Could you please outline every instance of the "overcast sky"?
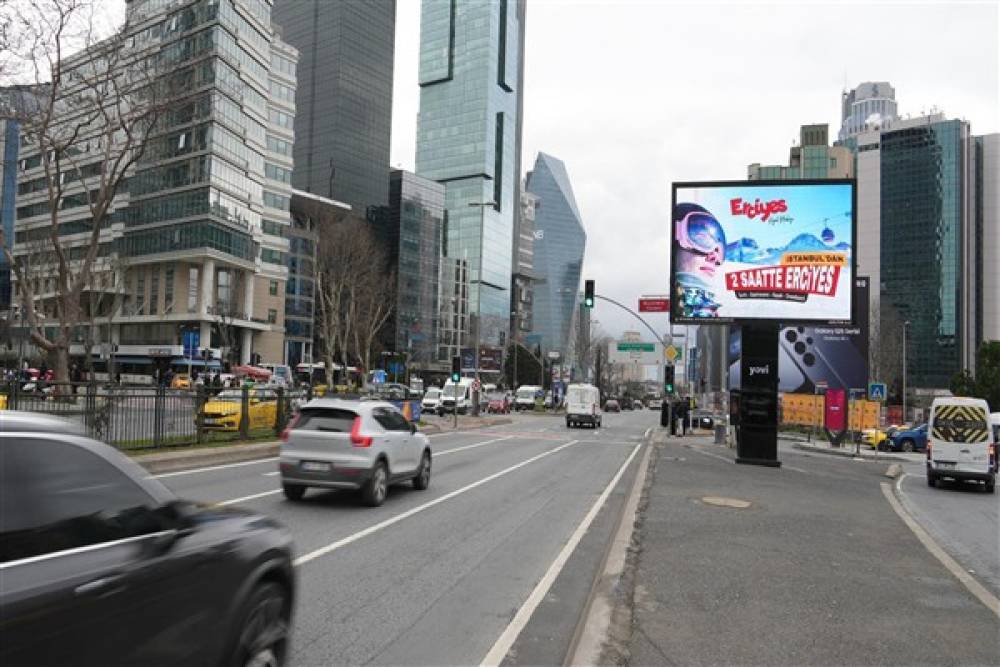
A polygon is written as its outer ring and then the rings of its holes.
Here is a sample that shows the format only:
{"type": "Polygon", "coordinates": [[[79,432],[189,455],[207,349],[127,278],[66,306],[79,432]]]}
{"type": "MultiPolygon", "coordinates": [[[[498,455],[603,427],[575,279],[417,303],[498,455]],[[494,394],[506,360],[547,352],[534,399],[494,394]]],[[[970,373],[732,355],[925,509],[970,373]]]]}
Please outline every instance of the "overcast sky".
{"type": "MultiPolygon", "coordinates": [[[[597,292],[636,307],[638,295],[667,293],[669,183],[686,180],[746,179],[748,163],[787,164],[788,150],[803,123],[829,123],[832,139],[840,126],[840,92],[865,80],[888,81],[895,87],[900,113],[917,115],[936,106],[948,116],[966,118],[975,134],[1000,133],[1000,14],[997,2],[949,3],[794,2],[748,3],[528,0],[525,68],[526,87],[523,124],[523,171],[531,168],[539,150],[565,161],[588,236],[584,275],[596,280],[597,292]]],[[[414,169],[416,118],[418,107],[419,1],[398,0],[393,129],[391,159],[393,166],[414,169]]],[[[641,327],[631,317],[600,301],[593,316],[608,334],[641,327]]],[[[656,329],[666,330],[666,317],[649,316],[656,329]]]]}

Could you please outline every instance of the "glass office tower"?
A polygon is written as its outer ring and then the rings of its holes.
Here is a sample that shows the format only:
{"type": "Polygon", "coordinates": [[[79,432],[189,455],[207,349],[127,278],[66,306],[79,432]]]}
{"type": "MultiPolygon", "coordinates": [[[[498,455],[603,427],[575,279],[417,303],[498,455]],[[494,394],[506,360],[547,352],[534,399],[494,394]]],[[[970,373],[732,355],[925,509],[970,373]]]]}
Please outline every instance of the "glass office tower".
{"type": "Polygon", "coordinates": [[[416,173],[446,185],[445,207],[448,221],[444,241],[444,256],[467,267],[470,288],[467,344],[502,348],[507,340],[511,308],[511,286],[515,220],[519,209],[519,165],[521,50],[524,26],[524,3],[520,0],[499,0],[487,2],[425,0],[422,5],[419,83],[421,91],[417,133],[416,173]]]}
{"type": "Polygon", "coordinates": [[[534,168],[527,176],[527,191],[537,196],[540,202],[535,215],[534,272],[536,279],[534,294],[533,333],[539,337],[543,352],[558,351],[565,357],[570,356],[569,341],[574,312],[578,305],[578,296],[586,239],[581,217],[564,163],[550,155],[539,153],[534,168]]]}
{"type": "Polygon", "coordinates": [[[282,39],[299,50],[298,77],[294,100],[296,106],[293,185],[296,189],[350,204],[356,214],[364,216],[369,206],[387,206],[388,198],[396,0],[274,0],[273,21],[280,26],[282,39]]]}
{"type": "Polygon", "coordinates": [[[947,387],[952,376],[963,368],[963,359],[974,345],[974,295],[963,286],[963,273],[973,271],[975,258],[966,255],[967,240],[974,232],[968,194],[972,157],[968,123],[958,120],[929,120],[924,124],[881,133],[881,272],[882,292],[909,322],[907,363],[908,381],[913,387],[947,387]]]}

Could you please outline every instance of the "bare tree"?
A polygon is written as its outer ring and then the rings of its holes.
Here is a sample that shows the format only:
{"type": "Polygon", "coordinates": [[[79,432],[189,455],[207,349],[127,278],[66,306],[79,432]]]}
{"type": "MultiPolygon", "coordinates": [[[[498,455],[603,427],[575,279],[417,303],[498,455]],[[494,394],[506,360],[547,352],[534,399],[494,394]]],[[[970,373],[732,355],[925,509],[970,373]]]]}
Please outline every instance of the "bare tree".
{"type": "Polygon", "coordinates": [[[169,86],[155,81],[156,58],[131,42],[128,27],[99,42],[94,31],[95,0],[11,0],[0,9],[0,39],[6,40],[0,62],[0,83],[25,83],[30,102],[12,112],[20,126],[25,159],[37,162],[41,174],[30,184],[30,191],[45,193],[44,200],[33,206],[47,219],[38,236],[46,241],[46,249],[30,260],[9,251],[0,228],[0,242],[13,269],[17,294],[32,343],[49,356],[57,382],[68,380],[69,350],[78,326],[86,320],[84,292],[92,286],[91,275],[98,257],[109,252],[110,246],[102,243],[102,231],[108,227],[116,196],[132,166],[142,157],[165,98],[169,98],[169,86]],[[67,240],[66,219],[72,217],[74,226],[87,232],[85,239],[67,240]],[[51,291],[39,292],[33,274],[49,275],[51,291]],[[79,219],[80,212],[89,213],[89,218],[79,219]]]}
{"type": "Polygon", "coordinates": [[[902,336],[903,320],[898,310],[884,295],[879,301],[873,301],[870,316],[870,375],[875,380],[885,382],[890,387],[897,391],[901,389],[902,367],[902,336]]]}
{"type": "Polygon", "coordinates": [[[220,345],[225,351],[223,360],[231,366],[238,364],[240,360],[236,353],[239,346],[241,329],[237,324],[237,320],[249,320],[250,314],[244,312],[242,306],[242,298],[243,290],[249,287],[245,274],[241,271],[231,270],[226,273],[220,272],[220,277],[228,274],[228,294],[220,293],[212,308],[212,312],[215,318],[215,327],[218,332],[220,345]]]}

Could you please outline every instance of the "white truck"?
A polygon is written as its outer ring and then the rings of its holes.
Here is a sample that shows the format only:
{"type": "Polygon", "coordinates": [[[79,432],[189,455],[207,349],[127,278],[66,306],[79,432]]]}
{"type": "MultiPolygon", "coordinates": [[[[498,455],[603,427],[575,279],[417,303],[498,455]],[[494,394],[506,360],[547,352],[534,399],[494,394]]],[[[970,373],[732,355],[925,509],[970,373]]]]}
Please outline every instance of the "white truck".
{"type": "Polygon", "coordinates": [[[566,422],[567,428],[587,424],[594,428],[599,428],[601,424],[600,392],[597,387],[589,384],[569,384],[566,393],[566,422]]]}
{"type": "Polygon", "coordinates": [[[475,378],[462,378],[456,383],[450,380],[445,383],[437,410],[439,415],[452,414],[456,411],[460,414],[466,414],[470,412],[473,404],[472,387],[475,378]]]}
{"type": "Polygon", "coordinates": [[[542,387],[531,385],[523,385],[516,391],[514,405],[515,411],[529,410],[533,410],[535,406],[535,400],[537,396],[544,395],[542,387]]]}

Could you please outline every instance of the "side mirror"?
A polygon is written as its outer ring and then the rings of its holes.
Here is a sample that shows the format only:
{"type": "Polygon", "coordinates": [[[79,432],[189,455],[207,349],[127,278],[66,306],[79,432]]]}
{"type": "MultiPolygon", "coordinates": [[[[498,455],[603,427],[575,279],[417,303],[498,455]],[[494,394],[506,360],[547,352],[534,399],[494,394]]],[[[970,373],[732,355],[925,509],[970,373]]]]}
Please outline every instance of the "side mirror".
{"type": "Polygon", "coordinates": [[[412,422],[409,422],[409,425],[411,434],[415,434],[418,431],[416,423],[412,422]]]}

